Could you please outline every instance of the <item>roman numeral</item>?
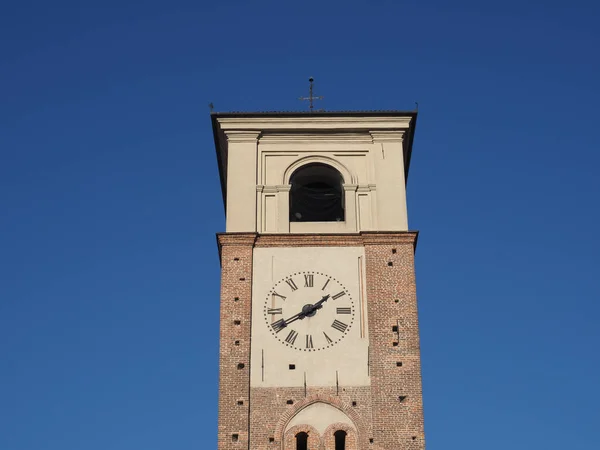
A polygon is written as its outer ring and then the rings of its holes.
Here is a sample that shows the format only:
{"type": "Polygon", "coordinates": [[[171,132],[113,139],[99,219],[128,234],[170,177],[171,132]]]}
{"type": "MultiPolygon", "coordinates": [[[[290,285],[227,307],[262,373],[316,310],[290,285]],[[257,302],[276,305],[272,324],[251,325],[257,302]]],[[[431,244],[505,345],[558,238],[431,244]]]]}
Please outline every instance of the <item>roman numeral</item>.
{"type": "Polygon", "coordinates": [[[328,344],[332,344],[333,342],[331,338],[324,332],[323,333],[324,335],[328,343],[328,344]]]}
{"type": "Polygon", "coordinates": [[[285,301],[287,297],[284,296],[277,293],[278,292],[273,291],[272,296],[276,296],[280,298],[284,301],[285,301]]]}
{"type": "Polygon", "coordinates": [[[345,332],[348,326],[348,325],[344,323],[337,320],[334,320],[334,321],[331,326],[335,329],[343,333],[344,332],[345,332]]]}
{"type": "Polygon", "coordinates": [[[351,308],[349,307],[339,307],[337,308],[336,309],[336,313],[339,314],[351,314],[351,308]]]}
{"type": "Polygon", "coordinates": [[[288,278],[290,279],[285,280],[288,285],[289,285],[293,292],[294,291],[298,289],[298,288],[296,284],[295,283],[292,278],[288,278]]]}
{"type": "Polygon", "coordinates": [[[270,308],[268,309],[267,310],[267,314],[282,314],[282,308],[270,308]]]}
{"type": "Polygon", "coordinates": [[[323,284],[322,290],[324,290],[330,281],[330,279],[327,279],[327,280],[324,285],[323,284]]]}
{"type": "Polygon", "coordinates": [[[293,345],[299,333],[294,330],[290,330],[289,334],[288,335],[285,340],[285,341],[291,345],[293,345]]]}
{"type": "Polygon", "coordinates": [[[312,335],[306,335],[306,348],[310,348],[310,349],[314,348],[313,345],[312,335]]]}
{"type": "Polygon", "coordinates": [[[345,295],[346,293],[343,291],[339,292],[339,293],[332,296],[332,299],[335,300],[345,295]]]}
{"type": "Polygon", "coordinates": [[[277,321],[272,323],[271,326],[276,333],[277,333],[287,326],[287,325],[284,319],[281,319],[277,321]]]}
{"type": "Polygon", "coordinates": [[[305,283],[304,287],[313,287],[314,279],[314,275],[311,274],[307,275],[305,273],[304,277],[305,283]]]}

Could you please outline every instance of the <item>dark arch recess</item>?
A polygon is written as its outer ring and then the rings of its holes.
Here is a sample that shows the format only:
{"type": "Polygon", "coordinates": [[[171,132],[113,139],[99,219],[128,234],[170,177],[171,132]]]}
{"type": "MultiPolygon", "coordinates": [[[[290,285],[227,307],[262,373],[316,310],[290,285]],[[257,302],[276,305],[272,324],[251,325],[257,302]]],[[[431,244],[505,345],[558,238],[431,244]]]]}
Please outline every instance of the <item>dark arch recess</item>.
{"type": "Polygon", "coordinates": [[[298,168],[290,177],[290,222],[327,222],[344,221],[343,186],[343,178],[338,170],[328,165],[319,163],[311,163],[298,168]]]}
{"type": "Polygon", "coordinates": [[[308,450],[308,434],[305,432],[300,432],[295,435],[296,440],[296,450],[308,450]]]}
{"type": "Polygon", "coordinates": [[[345,450],[346,446],[346,438],[347,434],[346,431],[340,430],[339,430],[334,433],[335,443],[335,450],[345,450]]]}

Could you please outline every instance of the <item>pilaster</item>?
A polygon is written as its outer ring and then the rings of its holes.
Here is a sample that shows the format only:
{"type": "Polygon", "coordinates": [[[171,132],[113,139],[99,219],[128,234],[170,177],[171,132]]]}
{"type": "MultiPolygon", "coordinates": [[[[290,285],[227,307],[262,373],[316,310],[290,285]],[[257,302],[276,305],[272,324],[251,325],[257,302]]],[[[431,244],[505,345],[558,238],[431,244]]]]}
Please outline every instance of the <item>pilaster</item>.
{"type": "Polygon", "coordinates": [[[230,232],[251,232],[256,231],[256,212],[257,200],[254,188],[257,184],[257,146],[260,133],[255,131],[246,131],[230,130],[225,132],[227,140],[228,156],[227,181],[227,196],[226,229],[230,232]]]}
{"type": "Polygon", "coordinates": [[[404,170],[403,142],[405,132],[400,130],[394,131],[370,131],[373,142],[373,151],[375,174],[377,181],[377,196],[378,228],[384,230],[407,230],[408,227],[404,170]]]}

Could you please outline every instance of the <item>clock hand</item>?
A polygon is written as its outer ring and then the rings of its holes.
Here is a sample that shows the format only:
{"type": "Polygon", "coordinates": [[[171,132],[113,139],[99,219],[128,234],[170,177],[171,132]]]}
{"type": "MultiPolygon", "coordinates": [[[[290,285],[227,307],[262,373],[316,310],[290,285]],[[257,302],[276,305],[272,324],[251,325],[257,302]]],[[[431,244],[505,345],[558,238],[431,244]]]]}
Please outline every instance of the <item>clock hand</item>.
{"type": "Polygon", "coordinates": [[[303,310],[304,316],[308,316],[311,317],[315,314],[317,310],[322,308],[322,304],[329,299],[330,295],[324,295],[321,300],[312,305],[306,305],[304,310],[303,308],[303,310]]]}
{"type": "Polygon", "coordinates": [[[305,313],[301,311],[301,312],[287,319],[281,319],[274,323],[277,323],[280,330],[281,329],[287,327],[289,324],[299,319],[303,319],[305,315],[305,313]]]}
{"type": "Polygon", "coordinates": [[[297,314],[284,321],[286,324],[286,326],[291,323],[299,319],[303,319],[305,315],[304,312],[301,312],[297,314]]]}
{"type": "Polygon", "coordinates": [[[317,310],[322,308],[322,304],[328,300],[330,296],[331,295],[324,295],[321,300],[312,305],[309,312],[306,313],[307,315],[317,310]]]}
{"type": "Polygon", "coordinates": [[[325,295],[319,301],[307,308],[305,307],[302,311],[291,317],[287,319],[281,319],[274,323],[278,324],[278,331],[286,327],[291,323],[297,320],[301,320],[315,311],[322,308],[322,304],[329,299],[330,295],[325,295]]]}

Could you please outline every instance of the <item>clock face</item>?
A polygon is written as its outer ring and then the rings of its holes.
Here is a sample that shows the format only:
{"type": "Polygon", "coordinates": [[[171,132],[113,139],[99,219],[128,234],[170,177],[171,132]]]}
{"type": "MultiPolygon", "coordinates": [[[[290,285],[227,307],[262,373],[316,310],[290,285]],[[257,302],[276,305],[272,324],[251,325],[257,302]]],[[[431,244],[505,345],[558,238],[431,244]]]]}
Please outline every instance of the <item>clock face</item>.
{"type": "Polygon", "coordinates": [[[299,350],[308,352],[322,350],[330,348],[342,340],[348,333],[354,321],[355,313],[355,306],[351,295],[344,285],[331,276],[321,272],[305,271],[293,273],[285,277],[275,284],[270,290],[265,301],[264,310],[264,316],[266,324],[271,334],[284,345],[299,350]]]}

